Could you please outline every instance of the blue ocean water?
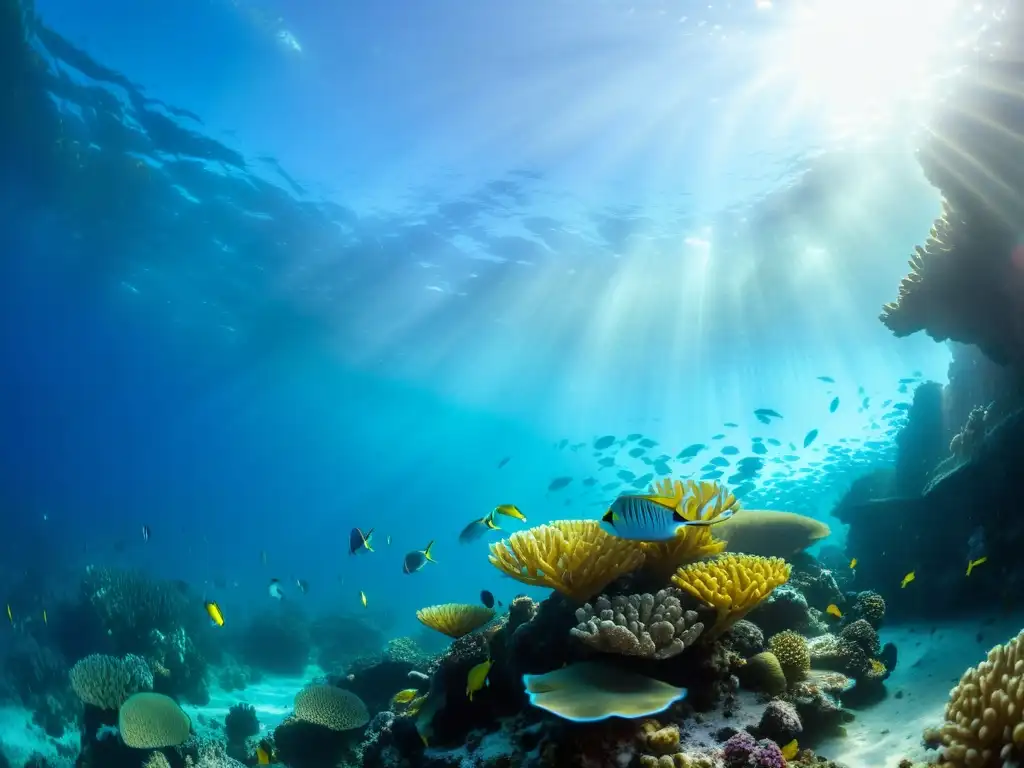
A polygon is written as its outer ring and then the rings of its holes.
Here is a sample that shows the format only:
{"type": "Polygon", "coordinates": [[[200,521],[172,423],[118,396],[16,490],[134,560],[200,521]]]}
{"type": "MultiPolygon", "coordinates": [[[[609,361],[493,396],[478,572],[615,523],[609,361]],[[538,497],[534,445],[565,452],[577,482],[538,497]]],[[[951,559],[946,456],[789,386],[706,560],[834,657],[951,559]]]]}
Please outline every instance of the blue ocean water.
{"type": "Polygon", "coordinates": [[[230,627],[279,606],[267,595],[273,577],[307,615],[360,614],[379,620],[397,635],[417,633],[416,609],[437,602],[476,602],[483,588],[507,603],[516,593],[545,594],[505,578],[488,563],[485,543],[459,544],[461,528],[500,503],[516,503],[532,525],[564,518],[595,518],[645,474],[700,478],[715,454],[729,463],[757,456],[757,471],[735,483],[747,507],[789,510],[830,522],[836,547],[845,534],[829,512],[853,480],[894,461],[896,437],[919,382],[945,382],[951,351],[923,334],[897,340],[877,319],[907,271],[906,259],[938,211],[938,194],[922,179],[913,155],[926,114],[920,104],[958,64],[956,45],[917,48],[919,73],[907,52],[916,23],[931,37],[968,38],[993,12],[949,3],[927,15],[863,4],[859,23],[810,3],[582,2],[292,3],[213,0],[160,3],[5,2],[28,13],[29,44],[42,64],[31,84],[55,119],[34,129],[28,114],[10,114],[0,193],[3,395],[0,405],[0,583],[15,618],[50,609],[88,567],[140,568],[155,578],[182,580],[200,600],[217,600],[230,627]],[[436,563],[405,575],[401,558],[432,541],[436,563]],[[374,554],[349,555],[349,531],[374,528],[374,554]],[[592,447],[604,435],[641,435],[608,455],[592,447]],[[774,409],[781,417],[759,422],[756,409],[774,409]],[[655,444],[630,456],[641,438],[655,444]],[[695,460],[680,452],[704,444],[695,460]]]}

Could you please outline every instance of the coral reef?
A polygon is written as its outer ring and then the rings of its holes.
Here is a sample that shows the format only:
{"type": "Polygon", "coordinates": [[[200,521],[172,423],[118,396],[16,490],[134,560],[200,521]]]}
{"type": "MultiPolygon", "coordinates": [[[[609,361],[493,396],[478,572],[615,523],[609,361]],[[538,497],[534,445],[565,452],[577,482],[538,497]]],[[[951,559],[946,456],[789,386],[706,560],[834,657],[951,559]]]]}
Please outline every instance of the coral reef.
{"type": "Polygon", "coordinates": [[[478,629],[491,621],[495,615],[493,610],[482,605],[468,604],[444,604],[432,606],[418,610],[416,615],[418,620],[425,625],[452,638],[462,637],[478,629]]]}
{"type": "Polygon", "coordinates": [[[589,602],[575,612],[579,625],[571,630],[572,635],[599,651],[659,659],[664,659],[680,654],[698,638],[703,629],[696,612],[683,610],[678,597],[673,590],[661,590],[653,595],[649,593],[598,598],[592,607],[589,602]]]}
{"type": "Polygon", "coordinates": [[[716,621],[705,634],[713,638],[722,634],[763,600],[777,587],[786,582],[790,573],[790,566],[780,559],[755,556],[730,554],[711,560],[699,562],[680,568],[672,579],[675,585],[716,610],[716,621]]]}
{"type": "Polygon", "coordinates": [[[70,671],[71,686],[76,695],[85,703],[101,709],[116,710],[131,696],[139,692],[152,690],[154,677],[145,660],[140,657],[130,654],[122,658],[98,654],[94,654],[76,662],[70,671]]]}
{"type": "Polygon", "coordinates": [[[551,588],[581,603],[594,597],[618,577],[636,570],[644,563],[644,549],[633,542],[614,537],[602,530],[597,520],[563,520],[517,532],[506,539],[490,545],[490,562],[505,574],[525,584],[551,588]]]}

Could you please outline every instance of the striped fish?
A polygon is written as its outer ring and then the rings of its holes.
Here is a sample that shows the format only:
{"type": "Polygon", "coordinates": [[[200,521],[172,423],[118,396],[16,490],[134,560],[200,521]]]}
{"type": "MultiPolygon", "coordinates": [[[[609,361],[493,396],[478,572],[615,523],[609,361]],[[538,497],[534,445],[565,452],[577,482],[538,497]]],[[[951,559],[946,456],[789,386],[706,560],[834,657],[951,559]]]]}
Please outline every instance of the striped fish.
{"type": "Polygon", "coordinates": [[[601,520],[601,528],[615,537],[629,540],[653,542],[673,540],[681,528],[688,526],[710,526],[726,520],[734,514],[733,510],[727,510],[712,520],[688,520],[681,515],[680,507],[674,504],[675,499],[652,495],[623,495],[616,499],[601,520]]]}

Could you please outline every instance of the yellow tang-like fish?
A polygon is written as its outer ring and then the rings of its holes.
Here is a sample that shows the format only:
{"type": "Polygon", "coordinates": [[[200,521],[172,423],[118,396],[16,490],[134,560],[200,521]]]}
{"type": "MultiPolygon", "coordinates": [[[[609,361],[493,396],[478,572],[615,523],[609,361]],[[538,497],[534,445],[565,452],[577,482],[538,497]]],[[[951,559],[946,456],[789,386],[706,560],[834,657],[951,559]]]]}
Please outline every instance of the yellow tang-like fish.
{"type": "Polygon", "coordinates": [[[855,569],[858,563],[857,558],[856,559],[855,557],[851,559],[849,566],[850,569],[855,569]]]}
{"type": "Polygon", "coordinates": [[[473,694],[481,690],[484,686],[488,684],[488,675],[493,662],[489,658],[487,660],[476,665],[470,670],[467,676],[467,683],[466,694],[471,702],[473,698],[473,694]]]}
{"type": "Polygon", "coordinates": [[[915,571],[911,571],[904,576],[901,582],[901,588],[907,587],[910,583],[914,581],[916,577],[915,571]]]}
{"type": "Polygon", "coordinates": [[[206,611],[212,623],[216,626],[220,627],[224,625],[224,620],[223,615],[219,606],[215,601],[207,601],[205,604],[206,611]]]}
{"type": "Polygon", "coordinates": [[[830,604],[826,609],[826,613],[836,618],[842,618],[842,613],[838,606],[834,604],[830,604]]]}
{"type": "Polygon", "coordinates": [[[527,519],[517,506],[512,504],[500,504],[494,508],[492,515],[497,514],[510,517],[520,521],[525,522],[527,519]]]}
{"type": "Polygon", "coordinates": [[[402,689],[394,695],[391,701],[392,704],[406,704],[412,701],[418,695],[418,690],[414,688],[402,689]]]}
{"type": "Polygon", "coordinates": [[[796,757],[799,748],[797,740],[794,739],[781,748],[782,755],[787,760],[791,760],[796,757]]]}

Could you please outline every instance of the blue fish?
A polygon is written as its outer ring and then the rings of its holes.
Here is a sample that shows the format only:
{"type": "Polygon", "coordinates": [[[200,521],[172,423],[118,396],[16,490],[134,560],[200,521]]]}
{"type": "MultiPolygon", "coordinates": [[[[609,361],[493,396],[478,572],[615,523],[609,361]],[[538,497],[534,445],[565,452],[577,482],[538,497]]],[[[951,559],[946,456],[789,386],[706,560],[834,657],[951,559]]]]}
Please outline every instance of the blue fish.
{"type": "Polygon", "coordinates": [[[431,554],[431,549],[434,542],[430,541],[424,550],[411,552],[406,555],[403,562],[403,572],[409,574],[417,572],[423,568],[427,562],[436,563],[431,554]]]}
{"type": "Polygon", "coordinates": [[[839,397],[835,397],[831,402],[829,408],[830,413],[834,413],[838,409],[840,402],[839,397]]]}
{"type": "Polygon", "coordinates": [[[365,534],[358,528],[353,528],[350,533],[349,546],[349,555],[356,554],[362,551],[367,551],[372,552],[371,539],[374,529],[369,529],[365,534]]]}
{"type": "Polygon", "coordinates": [[[681,502],[677,504],[673,498],[650,495],[622,495],[616,499],[601,520],[601,528],[617,538],[639,541],[668,541],[674,539],[681,528],[688,526],[710,526],[726,520],[734,514],[733,510],[727,510],[713,520],[688,520],[683,515],[681,502]]]}
{"type": "Polygon", "coordinates": [[[804,439],[803,443],[803,447],[806,448],[810,446],[814,442],[818,435],[818,429],[811,429],[807,434],[804,439]]]}

